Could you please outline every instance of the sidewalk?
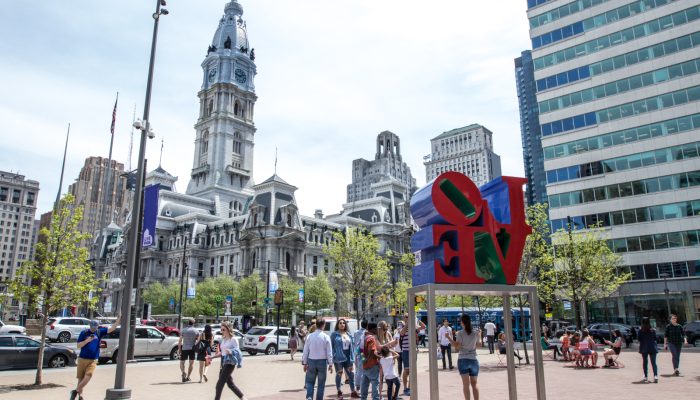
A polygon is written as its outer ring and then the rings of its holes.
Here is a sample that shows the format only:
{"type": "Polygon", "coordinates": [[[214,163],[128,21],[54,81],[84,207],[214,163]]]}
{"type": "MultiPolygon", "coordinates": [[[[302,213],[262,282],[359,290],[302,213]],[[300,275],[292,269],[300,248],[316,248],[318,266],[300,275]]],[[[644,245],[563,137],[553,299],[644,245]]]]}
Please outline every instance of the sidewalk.
{"type": "MultiPolygon", "coordinates": [[[[545,378],[548,399],[568,398],[583,391],[587,398],[614,398],[618,399],[649,398],[672,395],[674,400],[697,399],[700,391],[700,352],[687,352],[682,355],[681,364],[683,375],[679,377],[672,376],[670,353],[661,352],[658,357],[660,380],[659,384],[641,384],[641,356],[634,351],[624,351],[619,358],[627,367],[618,369],[577,369],[564,362],[545,361],[545,378]],[[580,390],[582,381],[586,383],[585,391],[580,390]]],[[[304,377],[299,354],[293,362],[286,354],[277,356],[246,356],[243,368],[234,372],[234,380],[250,400],[303,400],[305,395],[303,388],[304,377]]],[[[128,365],[127,370],[127,386],[132,389],[133,399],[156,400],[191,399],[210,399],[214,397],[214,386],[219,368],[211,368],[208,383],[195,383],[198,379],[197,364],[192,376],[194,383],[181,383],[179,377],[179,366],[177,361],[146,361],[128,365]]],[[[44,382],[64,385],[60,388],[2,393],[1,386],[33,382],[34,370],[0,372],[0,399],[27,400],[41,398],[67,399],[74,382],[75,367],[61,370],[45,370],[44,382]]],[[[507,399],[508,394],[506,368],[496,367],[498,361],[496,355],[489,355],[487,350],[478,349],[481,366],[479,382],[482,399],[507,399]]],[[[113,386],[115,367],[110,364],[98,367],[95,376],[85,392],[85,400],[104,400],[105,388],[113,386]]],[[[456,369],[449,371],[439,370],[440,399],[462,399],[461,381],[456,369]]],[[[535,399],[534,366],[522,365],[516,370],[518,399],[535,399]]],[[[418,399],[428,399],[428,376],[427,372],[428,354],[421,350],[418,361],[419,375],[418,399]]],[[[334,376],[329,375],[326,382],[326,399],[335,399],[334,376]]],[[[224,399],[235,399],[234,394],[225,391],[224,399]]],[[[343,390],[349,395],[347,384],[343,390]]]]}

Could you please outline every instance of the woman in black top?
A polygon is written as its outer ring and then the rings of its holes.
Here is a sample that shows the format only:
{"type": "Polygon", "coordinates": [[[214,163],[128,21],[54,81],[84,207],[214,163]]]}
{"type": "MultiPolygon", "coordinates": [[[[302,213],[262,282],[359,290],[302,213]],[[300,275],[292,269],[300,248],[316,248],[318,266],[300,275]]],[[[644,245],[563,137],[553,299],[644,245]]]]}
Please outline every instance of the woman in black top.
{"type": "Polygon", "coordinates": [[[203,378],[205,382],[209,380],[206,376],[209,364],[207,364],[206,356],[211,354],[211,352],[213,345],[213,336],[211,327],[208,323],[198,338],[194,348],[196,353],[196,358],[199,362],[199,372],[200,378],[199,383],[201,383],[203,378]]]}
{"type": "Polygon", "coordinates": [[[652,368],[654,375],[654,383],[658,383],[658,373],[656,361],[657,349],[657,341],[656,332],[651,327],[649,317],[643,317],[640,330],[638,334],[639,346],[639,352],[642,356],[643,362],[643,367],[644,375],[643,382],[648,382],[648,360],[651,361],[652,368]]]}

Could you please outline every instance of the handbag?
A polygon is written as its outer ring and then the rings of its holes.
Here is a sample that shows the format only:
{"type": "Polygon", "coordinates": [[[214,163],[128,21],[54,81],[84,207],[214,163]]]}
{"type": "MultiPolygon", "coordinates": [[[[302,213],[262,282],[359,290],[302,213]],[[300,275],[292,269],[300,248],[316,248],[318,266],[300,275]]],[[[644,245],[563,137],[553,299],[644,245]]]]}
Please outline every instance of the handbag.
{"type": "Polygon", "coordinates": [[[443,354],[441,350],[441,349],[438,348],[437,351],[437,358],[438,360],[442,360],[443,358],[443,354]]]}

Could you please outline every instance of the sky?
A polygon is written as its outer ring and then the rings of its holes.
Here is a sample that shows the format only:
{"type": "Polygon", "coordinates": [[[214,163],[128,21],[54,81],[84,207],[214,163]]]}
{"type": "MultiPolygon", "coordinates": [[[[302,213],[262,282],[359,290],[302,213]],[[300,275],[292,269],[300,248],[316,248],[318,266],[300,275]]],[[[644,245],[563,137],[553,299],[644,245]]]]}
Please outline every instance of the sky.
{"type": "MultiPolygon", "coordinates": [[[[346,198],[346,187],[351,181],[352,159],[374,159],[376,136],[388,129],[400,137],[402,154],[419,186],[425,185],[424,156],[430,154],[430,139],[445,131],[479,122],[494,133],[494,151],[501,156],[503,175],[524,176],[513,59],[529,46],[526,0],[430,0],[238,0],[243,7],[251,47],[255,49],[257,69],[256,84],[254,180],[260,183],[273,174],[277,148],[277,175],[299,188],[295,194],[301,213],[311,216],[316,208],[327,214],[339,213],[346,198]]],[[[49,211],[57,192],[66,131],[71,123],[63,191],[76,179],[86,157],[108,155],[112,108],[119,91],[113,158],[128,165],[132,118],[142,116],[156,1],[135,0],[5,1],[0,3],[0,168],[40,182],[38,214],[49,211]]],[[[199,91],[203,77],[201,66],[227,0],[167,0],[168,15],[160,19],[150,120],[157,137],[147,142],[148,171],[157,167],[163,142],[162,167],[179,178],[175,187],[184,193],[192,166],[199,91]]],[[[139,134],[134,137],[131,166],[136,168],[139,134]]]]}

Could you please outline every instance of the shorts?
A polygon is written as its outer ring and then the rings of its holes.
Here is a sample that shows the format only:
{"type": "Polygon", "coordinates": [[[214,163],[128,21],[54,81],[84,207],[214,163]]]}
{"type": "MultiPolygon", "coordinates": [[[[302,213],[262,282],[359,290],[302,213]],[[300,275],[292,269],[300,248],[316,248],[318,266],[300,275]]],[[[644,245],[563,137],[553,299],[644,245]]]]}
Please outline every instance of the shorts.
{"type": "Polygon", "coordinates": [[[77,380],[81,380],[87,375],[92,376],[95,370],[97,365],[97,361],[95,360],[80,358],[78,358],[77,363],[77,380]]]}
{"type": "Polygon", "coordinates": [[[401,361],[404,369],[405,368],[410,368],[410,352],[408,351],[402,351],[401,356],[401,361]]]}
{"type": "Polygon", "coordinates": [[[584,356],[592,355],[592,350],[588,349],[584,349],[580,351],[580,354],[584,356]]]}
{"type": "Polygon", "coordinates": [[[334,363],[334,367],[336,371],[340,371],[344,368],[350,370],[353,366],[353,362],[348,360],[348,361],[343,362],[339,363],[334,363]]]}
{"type": "Polygon", "coordinates": [[[206,361],[206,356],[207,358],[208,352],[206,351],[202,352],[200,352],[196,354],[196,360],[199,361],[206,361]]]}
{"type": "Polygon", "coordinates": [[[181,350],[180,359],[182,361],[190,360],[194,361],[195,359],[195,351],[192,349],[188,350],[181,350]]]}
{"type": "Polygon", "coordinates": [[[621,351],[621,348],[619,347],[613,347],[613,350],[616,355],[619,355],[621,351]]]}
{"type": "Polygon", "coordinates": [[[479,373],[479,363],[477,359],[458,359],[458,368],[460,375],[467,375],[476,377],[479,373]]]}

